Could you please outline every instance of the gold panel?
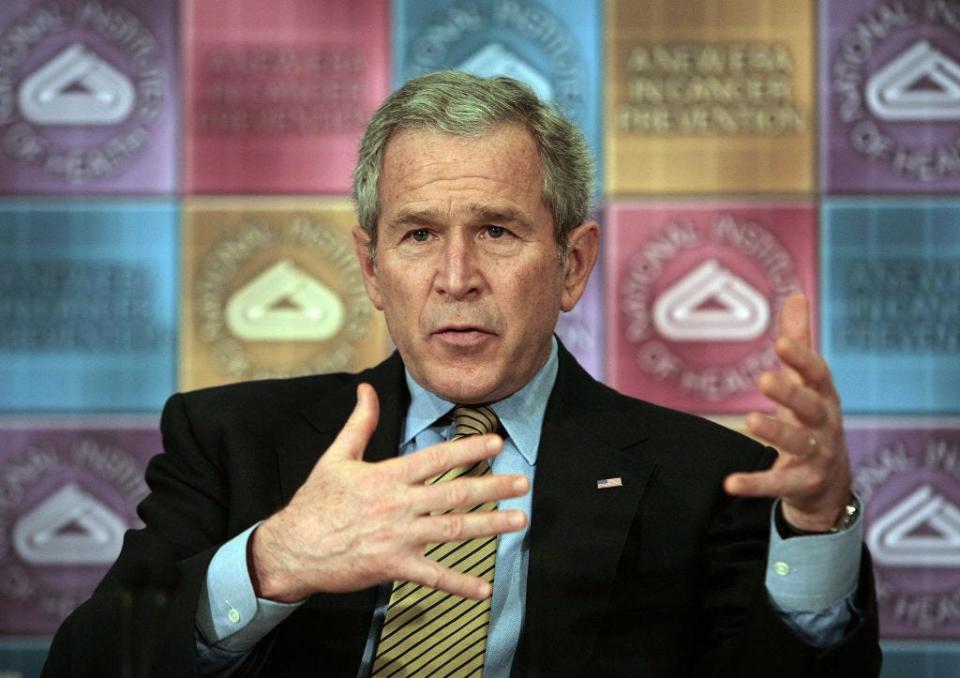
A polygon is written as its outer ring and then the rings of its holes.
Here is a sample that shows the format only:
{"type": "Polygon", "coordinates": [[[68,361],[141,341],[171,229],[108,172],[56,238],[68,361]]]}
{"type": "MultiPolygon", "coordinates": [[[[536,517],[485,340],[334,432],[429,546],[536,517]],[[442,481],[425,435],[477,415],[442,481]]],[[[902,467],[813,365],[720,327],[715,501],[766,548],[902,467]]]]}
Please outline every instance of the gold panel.
{"type": "Polygon", "coordinates": [[[235,381],[363,369],[384,359],[391,347],[382,314],[373,307],[366,295],[350,232],[355,220],[352,204],[347,199],[195,199],[184,206],[180,383],[185,390],[235,381]]]}
{"type": "Polygon", "coordinates": [[[609,0],[606,13],[605,102],[605,172],[608,195],[669,194],[737,192],[756,193],[805,193],[814,189],[816,132],[814,32],[816,3],[766,0],[609,0]]]}

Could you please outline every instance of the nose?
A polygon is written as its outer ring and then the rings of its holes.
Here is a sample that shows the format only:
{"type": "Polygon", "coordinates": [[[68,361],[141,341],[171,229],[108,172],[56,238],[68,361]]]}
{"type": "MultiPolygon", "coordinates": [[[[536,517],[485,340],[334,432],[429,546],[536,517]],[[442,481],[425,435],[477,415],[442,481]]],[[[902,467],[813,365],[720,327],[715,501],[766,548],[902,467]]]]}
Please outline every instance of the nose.
{"type": "Polygon", "coordinates": [[[451,237],[445,242],[434,283],[435,291],[443,295],[447,295],[457,300],[464,299],[479,293],[482,283],[482,276],[478,268],[477,255],[472,245],[467,238],[457,237],[451,237]]]}

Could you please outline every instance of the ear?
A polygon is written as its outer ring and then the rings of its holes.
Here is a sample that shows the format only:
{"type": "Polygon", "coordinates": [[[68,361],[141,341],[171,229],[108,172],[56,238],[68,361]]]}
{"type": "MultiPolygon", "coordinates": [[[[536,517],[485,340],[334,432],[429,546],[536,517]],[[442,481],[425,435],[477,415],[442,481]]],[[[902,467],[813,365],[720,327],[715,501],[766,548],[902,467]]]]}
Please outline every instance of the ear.
{"type": "Polygon", "coordinates": [[[583,294],[599,253],[600,239],[599,226],[596,221],[588,221],[578,226],[571,231],[568,238],[568,252],[565,264],[563,290],[561,301],[561,310],[565,312],[572,310],[583,294]]]}
{"type": "Polygon", "coordinates": [[[358,225],[352,229],[356,255],[362,275],[365,288],[374,306],[379,310],[383,310],[382,300],[379,287],[374,259],[370,254],[370,239],[365,231],[358,225]]]}

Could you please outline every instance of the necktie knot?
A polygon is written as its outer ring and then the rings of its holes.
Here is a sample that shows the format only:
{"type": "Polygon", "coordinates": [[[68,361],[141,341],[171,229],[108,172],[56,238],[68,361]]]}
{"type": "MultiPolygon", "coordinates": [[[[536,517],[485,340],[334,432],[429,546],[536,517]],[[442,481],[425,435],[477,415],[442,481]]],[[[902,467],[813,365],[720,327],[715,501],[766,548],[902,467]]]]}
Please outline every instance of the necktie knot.
{"type": "Polygon", "coordinates": [[[452,411],[454,426],[453,440],[472,435],[478,435],[496,432],[499,428],[499,420],[491,408],[484,406],[470,406],[458,405],[452,411]]]}

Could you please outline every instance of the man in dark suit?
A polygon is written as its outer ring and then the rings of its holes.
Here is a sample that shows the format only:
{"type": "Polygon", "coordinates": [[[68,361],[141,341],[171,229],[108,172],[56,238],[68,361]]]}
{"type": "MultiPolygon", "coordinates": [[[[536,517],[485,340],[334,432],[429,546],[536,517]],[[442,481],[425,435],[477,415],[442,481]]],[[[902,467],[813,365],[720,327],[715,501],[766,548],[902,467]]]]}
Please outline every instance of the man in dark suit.
{"type": "Polygon", "coordinates": [[[844,445],[838,400],[825,363],[811,348],[808,311],[802,295],[787,300],[777,350],[786,368],[760,377],[759,389],[779,405],[776,416],[750,415],[750,430],[780,448],[779,453],[709,422],[620,395],[591,379],[552,335],[558,315],[577,304],[598,255],[600,227],[586,217],[592,178],[587,147],[575,127],[514,81],[443,72],[412,81],[391,96],[367,127],[354,180],[359,221],[354,238],[368,294],[385,316],[398,353],[368,372],[241,384],[172,397],[162,416],[165,450],[147,469],[151,493],[139,508],[146,528],[128,534],[121,557],[93,596],[58,631],[46,669],[49,675],[104,675],[122,665],[153,667],[158,675],[229,672],[269,675],[618,675],[876,675],[879,665],[874,597],[844,445]],[[137,591],[156,580],[143,572],[161,573],[171,581],[153,606],[138,604],[137,591]],[[464,413],[485,425],[474,435],[450,441],[464,413]],[[478,554],[493,543],[489,567],[478,554]],[[469,510],[495,501],[497,510],[469,510]]]}

